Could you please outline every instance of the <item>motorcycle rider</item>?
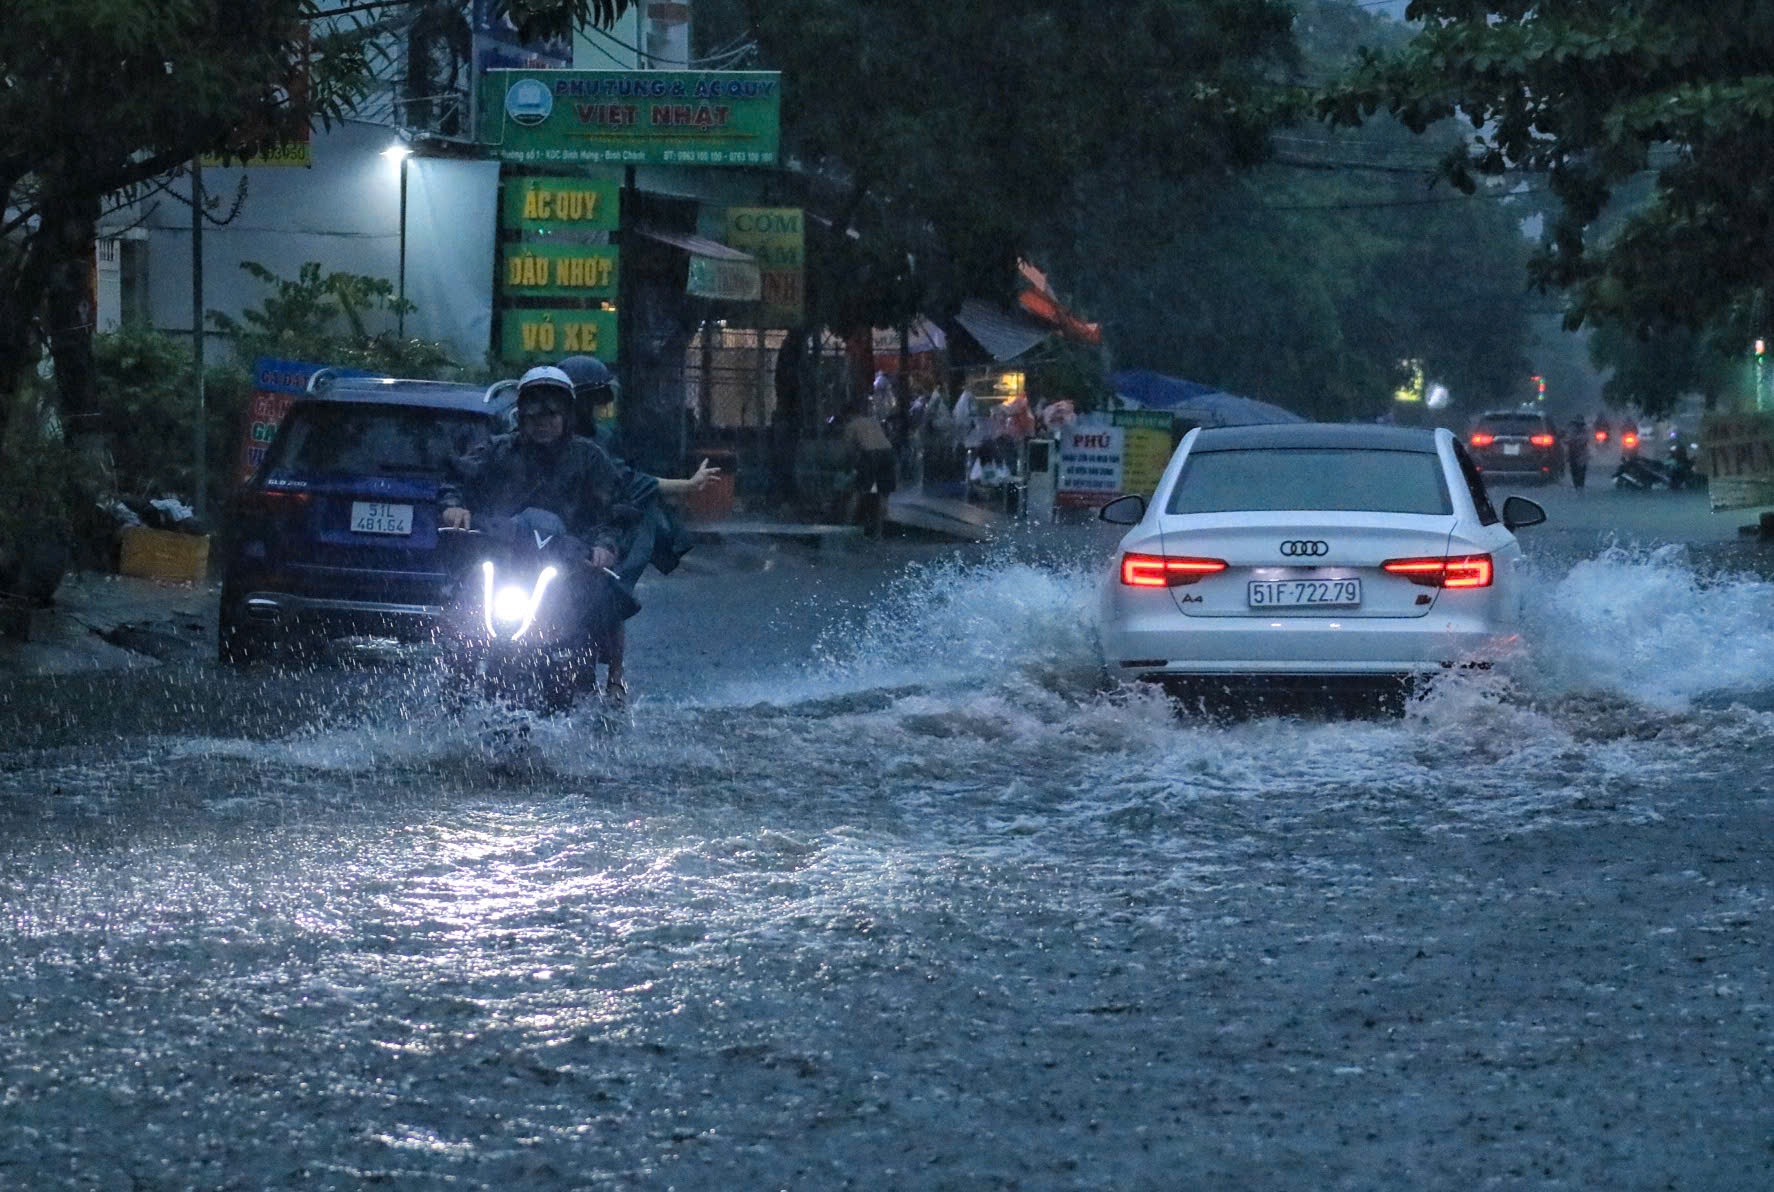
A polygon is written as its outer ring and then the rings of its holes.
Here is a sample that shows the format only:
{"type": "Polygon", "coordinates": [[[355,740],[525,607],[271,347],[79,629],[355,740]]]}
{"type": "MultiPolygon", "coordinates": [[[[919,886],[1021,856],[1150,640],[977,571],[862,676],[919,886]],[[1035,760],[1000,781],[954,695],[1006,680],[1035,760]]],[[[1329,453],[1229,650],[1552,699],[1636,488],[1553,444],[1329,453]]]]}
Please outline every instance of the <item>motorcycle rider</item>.
{"type": "MultiPolygon", "coordinates": [[[[698,491],[719,478],[719,471],[704,459],[693,476],[684,480],[655,477],[622,461],[611,444],[614,436],[599,425],[598,412],[614,405],[617,389],[612,371],[595,356],[577,355],[562,359],[557,367],[572,381],[574,434],[599,442],[617,468],[616,513],[621,533],[617,560],[612,566],[619,584],[632,599],[639,578],[649,564],[665,575],[674,570],[691,545],[688,536],[668,506],[658,498],[698,491]]],[[[625,623],[614,619],[599,651],[610,672],[605,686],[606,698],[618,703],[627,696],[622,676],[626,644],[625,623]]]]}
{"type": "MultiPolygon", "coordinates": [[[[587,584],[588,615],[594,640],[608,640],[611,628],[639,607],[614,592],[606,574],[618,563],[623,539],[618,508],[622,470],[595,441],[569,432],[574,387],[568,375],[554,366],[538,366],[527,371],[520,380],[516,392],[517,433],[499,435],[457,463],[459,475],[439,487],[440,521],[444,527],[470,529],[477,516],[484,521],[515,517],[527,509],[541,509],[558,517],[568,533],[588,546],[592,580],[587,584]]],[[[613,686],[617,700],[625,693],[620,656],[610,658],[607,690],[613,686]]]]}

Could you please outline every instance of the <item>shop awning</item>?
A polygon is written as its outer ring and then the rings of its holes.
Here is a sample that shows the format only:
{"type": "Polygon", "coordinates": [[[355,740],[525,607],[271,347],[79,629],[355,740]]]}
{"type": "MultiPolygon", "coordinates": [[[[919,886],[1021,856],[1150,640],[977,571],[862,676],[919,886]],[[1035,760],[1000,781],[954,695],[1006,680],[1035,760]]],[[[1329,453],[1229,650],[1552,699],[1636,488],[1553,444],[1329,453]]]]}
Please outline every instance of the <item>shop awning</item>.
{"type": "Polygon", "coordinates": [[[976,299],[966,299],[961,305],[955,319],[971,337],[995,359],[1001,362],[1012,361],[1054,334],[1052,330],[1016,312],[1006,310],[976,299]]]}
{"type": "Polygon", "coordinates": [[[727,301],[757,301],[762,297],[761,278],[756,259],[749,254],[716,241],[690,233],[641,226],[635,229],[643,237],[678,249],[689,255],[689,275],[685,291],[696,296],[727,301]]]}

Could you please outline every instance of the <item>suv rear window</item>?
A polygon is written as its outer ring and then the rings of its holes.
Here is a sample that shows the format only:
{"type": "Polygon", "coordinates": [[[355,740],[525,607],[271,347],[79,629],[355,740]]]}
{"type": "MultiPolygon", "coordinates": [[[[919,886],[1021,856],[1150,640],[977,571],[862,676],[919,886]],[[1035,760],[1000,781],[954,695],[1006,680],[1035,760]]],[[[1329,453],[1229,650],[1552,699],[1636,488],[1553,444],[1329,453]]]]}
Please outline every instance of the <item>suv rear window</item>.
{"type": "Polygon", "coordinates": [[[466,412],[402,406],[315,403],[292,410],[269,452],[267,470],[340,475],[442,475],[454,459],[489,438],[493,428],[487,416],[466,412]]]}
{"type": "Polygon", "coordinates": [[[1256,449],[1194,453],[1190,456],[1169,502],[1168,514],[1287,510],[1334,510],[1449,515],[1452,509],[1439,457],[1433,454],[1366,449],[1256,449]]]}

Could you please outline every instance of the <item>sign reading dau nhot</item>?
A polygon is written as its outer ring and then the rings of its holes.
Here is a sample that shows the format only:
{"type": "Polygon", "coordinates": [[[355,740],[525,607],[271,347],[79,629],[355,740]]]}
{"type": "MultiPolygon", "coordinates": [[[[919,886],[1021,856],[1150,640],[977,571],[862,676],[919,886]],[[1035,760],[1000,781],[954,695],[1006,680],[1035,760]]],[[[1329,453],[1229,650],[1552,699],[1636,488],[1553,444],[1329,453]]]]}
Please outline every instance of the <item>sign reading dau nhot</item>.
{"type": "Polygon", "coordinates": [[[521,242],[502,244],[501,249],[501,271],[502,291],[507,297],[572,297],[614,301],[617,293],[618,252],[614,247],[521,242]]]}
{"type": "Polygon", "coordinates": [[[774,165],[778,159],[781,83],[777,72],[491,70],[482,86],[481,139],[500,160],[535,164],[580,163],[726,165],[774,165]]]}

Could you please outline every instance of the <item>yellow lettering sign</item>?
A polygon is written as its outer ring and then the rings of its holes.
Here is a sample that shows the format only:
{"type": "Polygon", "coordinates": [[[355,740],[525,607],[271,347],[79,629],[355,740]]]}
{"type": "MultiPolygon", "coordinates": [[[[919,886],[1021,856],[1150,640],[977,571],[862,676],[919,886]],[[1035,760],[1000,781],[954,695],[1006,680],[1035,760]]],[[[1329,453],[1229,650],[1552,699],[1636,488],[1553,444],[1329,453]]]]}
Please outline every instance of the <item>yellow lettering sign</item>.
{"type": "Polygon", "coordinates": [[[556,284],[563,287],[608,287],[612,280],[612,261],[606,257],[577,257],[561,259],[556,270],[556,284]]]}
{"type": "Polygon", "coordinates": [[[523,347],[526,352],[554,352],[556,337],[555,328],[552,322],[525,322],[521,325],[523,347]]]}
{"type": "Polygon", "coordinates": [[[570,353],[575,352],[590,354],[596,354],[599,349],[598,324],[590,322],[566,323],[565,332],[565,350],[570,353]]]}
{"type": "Polygon", "coordinates": [[[595,190],[550,190],[537,187],[525,191],[523,218],[528,221],[595,221],[600,217],[601,193],[595,190]]]}
{"type": "Polygon", "coordinates": [[[545,286],[549,285],[550,269],[549,258],[537,256],[514,256],[507,259],[507,285],[515,287],[526,287],[545,286]]]}

